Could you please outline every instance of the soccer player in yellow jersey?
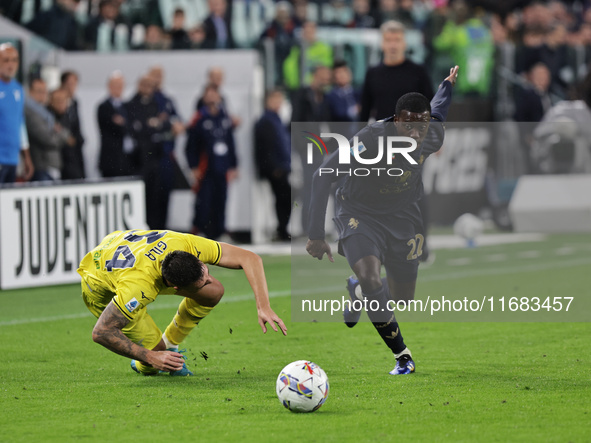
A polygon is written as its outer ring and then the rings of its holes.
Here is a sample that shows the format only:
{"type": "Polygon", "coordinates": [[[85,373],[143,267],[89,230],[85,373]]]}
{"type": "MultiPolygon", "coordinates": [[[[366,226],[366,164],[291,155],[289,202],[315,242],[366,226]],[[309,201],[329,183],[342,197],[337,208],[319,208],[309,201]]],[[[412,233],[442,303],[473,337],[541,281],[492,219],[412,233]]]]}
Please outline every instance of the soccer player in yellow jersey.
{"type": "Polygon", "coordinates": [[[285,336],[287,331],[284,323],[270,307],[267,285],[262,260],[257,254],[226,243],[221,243],[197,236],[169,231],[155,231],[133,230],[129,231],[116,231],[106,236],[101,243],[86,255],[81,262],[78,271],[82,278],[82,297],[88,308],[98,319],[92,334],[93,340],[116,353],[132,359],[131,365],[134,370],[145,375],[155,374],[160,371],[169,372],[173,375],[192,375],[185,365],[183,356],[178,352],[178,346],[190,332],[219,302],[224,292],[222,284],[209,274],[208,264],[243,270],[254,293],[258,314],[258,321],[265,334],[268,322],[276,332],[277,324],[285,336]],[[175,316],[163,335],[147,311],[147,305],[153,302],[160,294],[174,294],[184,297],[175,316]]]}

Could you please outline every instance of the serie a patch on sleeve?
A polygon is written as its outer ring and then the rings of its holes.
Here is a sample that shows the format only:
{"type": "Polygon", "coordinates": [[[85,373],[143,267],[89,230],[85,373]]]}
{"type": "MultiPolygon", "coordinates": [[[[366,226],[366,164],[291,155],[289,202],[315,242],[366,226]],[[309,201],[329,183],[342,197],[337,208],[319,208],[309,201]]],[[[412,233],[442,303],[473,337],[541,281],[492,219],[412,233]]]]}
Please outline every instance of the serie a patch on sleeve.
{"type": "Polygon", "coordinates": [[[129,301],[129,302],[124,305],[128,312],[132,313],[139,305],[139,303],[135,297],[129,301]]]}

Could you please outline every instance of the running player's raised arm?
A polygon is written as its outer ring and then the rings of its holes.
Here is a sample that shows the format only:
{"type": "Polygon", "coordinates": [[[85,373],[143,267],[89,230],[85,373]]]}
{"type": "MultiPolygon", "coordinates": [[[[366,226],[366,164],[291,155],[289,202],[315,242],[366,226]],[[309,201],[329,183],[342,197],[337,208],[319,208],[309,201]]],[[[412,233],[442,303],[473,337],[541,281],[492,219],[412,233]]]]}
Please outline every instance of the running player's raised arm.
{"type": "Polygon", "coordinates": [[[437,92],[431,101],[431,116],[432,118],[441,122],[446,121],[448,112],[451,102],[452,92],[452,88],[455,84],[458,73],[458,65],[450,69],[450,75],[441,83],[437,92]]]}
{"type": "Polygon", "coordinates": [[[270,306],[268,290],[264,269],[263,262],[260,256],[252,252],[239,247],[224,243],[219,243],[221,247],[221,258],[218,263],[218,266],[233,269],[242,269],[254,293],[258,315],[259,323],[264,333],[268,331],[265,323],[269,323],[274,331],[278,330],[276,324],[279,326],[283,334],[286,335],[287,329],[283,321],[273,311],[270,306]]]}
{"type": "Polygon", "coordinates": [[[447,118],[448,111],[452,100],[452,89],[457,79],[458,67],[456,66],[450,70],[450,74],[440,85],[436,94],[430,102],[431,108],[431,123],[429,127],[429,131],[423,143],[423,153],[427,156],[436,152],[442,147],[444,139],[445,131],[443,123],[447,118]]]}

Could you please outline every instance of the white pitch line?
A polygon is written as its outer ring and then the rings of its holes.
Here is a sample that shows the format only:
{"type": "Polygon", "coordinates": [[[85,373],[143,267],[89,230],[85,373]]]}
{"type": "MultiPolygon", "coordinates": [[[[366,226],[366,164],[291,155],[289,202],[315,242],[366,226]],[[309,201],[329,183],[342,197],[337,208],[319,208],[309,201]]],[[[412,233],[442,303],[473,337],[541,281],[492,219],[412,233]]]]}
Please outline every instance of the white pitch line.
{"type": "Polygon", "coordinates": [[[568,247],[563,247],[555,249],[555,254],[560,256],[569,255],[573,254],[575,252],[575,248],[574,247],[570,247],[566,246],[568,247]]]}
{"type": "Polygon", "coordinates": [[[464,266],[468,265],[472,263],[472,259],[467,257],[463,257],[463,258],[450,259],[446,261],[446,264],[450,266],[464,266]]]}
{"type": "Polygon", "coordinates": [[[517,255],[518,258],[537,258],[541,256],[541,251],[537,250],[529,250],[531,251],[527,251],[519,252],[517,255]]]}
{"type": "Polygon", "coordinates": [[[484,259],[489,262],[499,262],[507,260],[507,254],[493,254],[486,256],[484,259]]]}
{"type": "MultiPolygon", "coordinates": [[[[563,260],[552,262],[530,264],[519,266],[492,268],[487,268],[476,270],[464,270],[451,273],[448,272],[437,275],[431,275],[419,276],[418,282],[445,281],[470,277],[489,276],[508,274],[514,274],[524,272],[535,272],[549,269],[564,268],[569,268],[574,266],[591,265],[591,258],[581,259],[563,260]]],[[[68,314],[60,316],[42,317],[38,318],[15,320],[0,322],[0,327],[5,326],[49,322],[83,318],[93,316],[88,312],[79,312],[81,313],[68,314]]],[[[344,290],[343,284],[338,286],[322,287],[311,289],[305,288],[293,290],[273,291],[269,293],[269,298],[276,298],[285,297],[291,295],[304,295],[312,293],[317,294],[327,293],[344,290]]],[[[254,295],[249,293],[232,296],[222,299],[222,303],[230,303],[250,300],[254,300],[254,295]]],[[[150,310],[170,309],[178,306],[178,303],[164,303],[150,306],[150,310]]]]}

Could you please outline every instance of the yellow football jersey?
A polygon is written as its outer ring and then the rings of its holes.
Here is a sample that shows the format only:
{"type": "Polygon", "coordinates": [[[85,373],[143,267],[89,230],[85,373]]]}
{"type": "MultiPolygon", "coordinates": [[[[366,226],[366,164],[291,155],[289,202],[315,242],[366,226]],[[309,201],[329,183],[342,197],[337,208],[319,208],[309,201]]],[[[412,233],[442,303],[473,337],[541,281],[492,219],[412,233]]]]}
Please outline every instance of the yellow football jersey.
{"type": "Polygon", "coordinates": [[[132,320],[162,293],[174,294],[175,290],[164,284],[161,272],[161,262],[169,252],[180,250],[193,254],[206,264],[218,264],[221,258],[221,247],[219,243],[202,237],[170,231],[159,231],[131,230],[129,231],[116,231],[106,236],[99,245],[92,250],[82,259],[78,272],[87,284],[94,302],[100,306],[106,306],[111,300],[128,319],[132,320]]]}

